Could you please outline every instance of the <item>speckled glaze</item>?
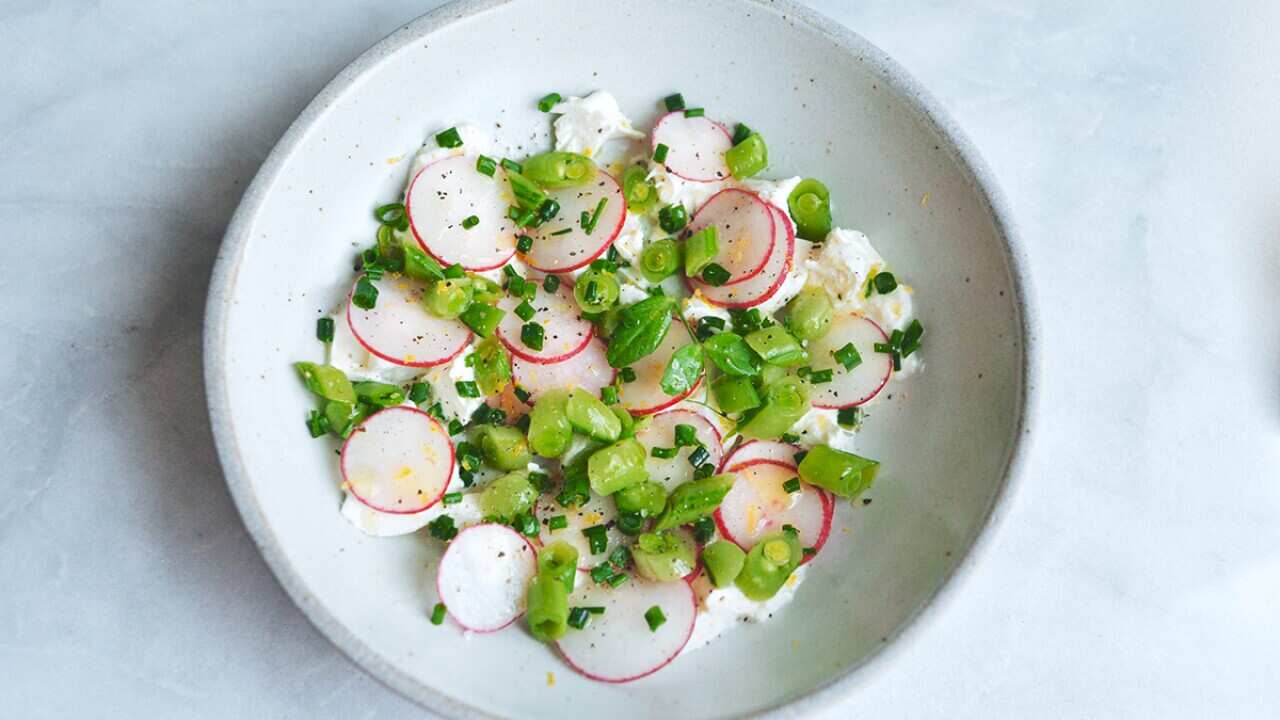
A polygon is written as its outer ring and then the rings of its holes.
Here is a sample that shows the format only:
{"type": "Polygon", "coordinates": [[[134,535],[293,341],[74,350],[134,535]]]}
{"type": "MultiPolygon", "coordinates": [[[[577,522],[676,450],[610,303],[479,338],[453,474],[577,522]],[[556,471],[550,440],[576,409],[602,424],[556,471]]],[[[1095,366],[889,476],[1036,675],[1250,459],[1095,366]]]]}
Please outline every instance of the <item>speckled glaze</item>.
{"type": "Polygon", "coordinates": [[[1033,405],[1035,324],[1016,233],[997,185],[974,150],[925,92],[891,60],[856,34],[789,1],[723,0],[694,4],[671,0],[602,4],[581,0],[484,0],[448,5],[409,24],[362,55],[329,84],[285,134],[254,180],[228,229],[211,282],[205,330],[205,365],[211,420],[227,480],[246,525],[285,589],[322,632],[373,675],[440,714],[456,717],[560,717],[571,701],[576,713],[614,717],[799,715],[853,689],[867,673],[892,671],[893,648],[926,632],[927,620],[973,564],[1017,474],[1033,405]],[[832,536],[793,604],[770,623],[744,628],[639,682],[619,687],[588,682],[520,630],[473,638],[428,622],[436,550],[424,538],[371,539],[359,534],[337,514],[340,496],[331,447],[308,437],[300,420],[311,403],[289,367],[290,361],[323,357],[311,331],[314,319],[341,300],[354,252],[372,240],[371,206],[396,196],[405,179],[408,158],[429,131],[459,122],[496,122],[495,133],[524,153],[546,145],[550,122],[532,106],[542,92],[582,93],[609,88],[640,127],[658,115],[657,99],[675,89],[719,119],[747,121],[769,140],[772,176],[815,174],[834,191],[838,223],[866,231],[903,280],[916,287],[916,308],[927,329],[924,374],[891,387],[865,424],[862,451],[885,462],[870,505],[838,506],[832,536]],[[641,26],[668,28],[660,54],[648,33],[624,31],[641,26]]]}

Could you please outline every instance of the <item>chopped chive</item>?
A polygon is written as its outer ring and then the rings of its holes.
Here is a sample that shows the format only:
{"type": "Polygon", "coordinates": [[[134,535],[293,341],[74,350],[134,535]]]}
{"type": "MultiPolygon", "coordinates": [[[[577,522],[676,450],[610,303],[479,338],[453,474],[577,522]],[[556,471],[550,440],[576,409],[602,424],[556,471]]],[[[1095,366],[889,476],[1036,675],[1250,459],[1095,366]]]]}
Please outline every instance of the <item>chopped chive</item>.
{"type": "Polygon", "coordinates": [[[704,447],[700,446],[693,450],[688,457],[688,462],[696,468],[706,463],[710,456],[709,451],[704,447]]]}
{"type": "Polygon", "coordinates": [[[875,275],[873,279],[873,283],[877,292],[881,294],[887,294],[893,292],[897,287],[897,281],[893,274],[889,272],[880,272],[875,275]]]}
{"type": "Polygon", "coordinates": [[[716,532],[716,526],[714,520],[709,516],[704,516],[695,521],[692,525],[692,528],[695,541],[702,544],[709,542],[716,532]]]}
{"type": "Polygon", "coordinates": [[[613,565],[616,569],[620,571],[626,568],[631,563],[631,554],[625,545],[620,545],[609,555],[609,563],[613,565]]]}
{"type": "Polygon", "coordinates": [[[644,616],[651,632],[655,632],[660,626],[666,622],[665,616],[659,606],[654,605],[645,612],[644,616]]]}
{"type": "Polygon", "coordinates": [[[463,145],[463,141],[456,127],[452,127],[434,136],[439,147],[444,148],[455,148],[463,145]]]}
{"type": "Polygon", "coordinates": [[[470,229],[478,225],[480,221],[477,215],[471,215],[466,218],[461,222],[461,226],[465,229],[470,229]]]}
{"type": "Polygon", "coordinates": [[[444,415],[442,407],[440,403],[436,402],[428,408],[427,413],[438,420],[444,420],[444,415]]]}
{"type": "Polygon", "coordinates": [[[791,535],[795,537],[799,535],[798,529],[794,526],[790,524],[783,524],[782,531],[791,535]]]}
{"type": "Polygon", "coordinates": [[[524,536],[529,537],[536,537],[539,532],[538,520],[531,513],[527,512],[516,515],[512,522],[511,526],[524,536]]]}
{"type": "Polygon", "coordinates": [[[329,343],[333,341],[335,327],[333,318],[325,317],[317,319],[316,326],[316,335],[317,339],[325,343],[329,343]]]}
{"type": "Polygon", "coordinates": [[[668,145],[660,143],[655,147],[652,158],[655,162],[660,164],[664,163],[667,157],[669,150],[668,145]]]}
{"type": "Polygon", "coordinates": [[[449,493],[445,493],[442,498],[442,503],[445,505],[451,505],[456,504],[462,501],[463,494],[460,492],[453,492],[449,493]]]}
{"type": "Polygon", "coordinates": [[[548,522],[548,528],[551,530],[559,530],[567,528],[567,517],[563,515],[558,515],[550,518],[548,522]]]}
{"type": "Polygon", "coordinates": [[[669,448],[659,447],[654,446],[650,452],[651,456],[662,459],[670,459],[675,457],[678,453],[678,449],[673,447],[669,448]]]}
{"type": "Polygon", "coordinates": [[[538,208],[538,216],[542,222],[548,221],[555,217],[559,212],[561,208],[560,204],[555,200],[551,198],[547,198],[538,208]]]}
{"type": "Polygon", "coordinates": [[[480,392],[475,381],[459,381],[455,383],[455,389],[461,397],[468,398],[476,398],[480,397],[480,392]]]}
{"type": "Polygon", "coordinates": [[[521,340],[524,345],[534,350],[540,350],[543,348],[545,331],[543,327],[537,323],[527,322],[521,327],[521,340]]]}
{"type": "Polygon", "coordinates": [[[448,279],[460,279],[464,277],[466,273],[465,269],[459,263],[455,263],[443,269],[444,277],[448,279]]]}
{"type": "Polygon", "coordinates": [[[566,234],[572,232],[573,227],[566,227],[559,230],[555,231],[549,234],[552,236],[558,236],[566,234]]]}
{"type": "Polygon", "coordinates": [[[793,477],[782,483],[783,490],[788,493],[795,493],[800,491],[801,487],[801,483],[799,477],[793,477]]]}
{"type": "Polygon", "coordinates": [[[476,170],[480,173],[485,175],[491,177],[495,174],[497,166],[497,162],[492,158],[482,155],[477,157],[476,170]]]}
{"type": "Polygon", "coordinates": [[[620,379],[624,383],[631,383],[636,381],[637,377],[636,373],[632,367],[624,367],[619,372],[620,379]]]}
{"type": "Polygon", "coordinates": [[[688,118],[700,117],[704,116],[705,112],[703,108],[689,108],[684,111],[684,116],[688,118]]]}
{"type": "Polygon", "coordinates": [[[813,369],[809,366],[802,366],[796,369],[796,375],[800,378],[807,378],[811,373],[813,369]]]}
{"type": "Polygon", "coordinates": [[[529,482],[541,493],[545,492],[549,489],[550,481],[550,476],[546,473],[538,471],[530,471],[528,477],[529,482]]]}
{"type": "Polygon", "coordinates": [[[781,442],[792,444],[799,442],[800,437],[796,434],[788,432],[789,433],[783,433],[779,438],[781,442]]]}
{"type": "Polygon", "coordinates": [[[379,206],[374,210],[374,215],[378,222],[384,225],[397,227],[405,221],[406,215],[405,207],[402,203],[396,202],[379,206]]]}
{"type": "Polygon", "coordinates": [[[591,554],[601,554],[607,549],[608,539],[607,541],[606,529],[604,525],[596,525],[582,529],[582,534],[587,538],[591,554]]]}
{"type": "Polygon", "coordinates": [[[528,321],[533,317],[536,311],[532,305],[527,301],[524,301],[515,308],[515,313],[521,320],[528,321]]]}
{"type": "Polygon", "coordinates": [[[591,570],[590,575],[595,582],[600,583],[604,583],[614,576],[615,572],[611,564],[607,562],[605,562],[591,570]]]}
{"type": "Polygon", "coordinates": [[[628,580],[629,576],[625,573],[618,573],[609,578],[606,582],[615,589],[628,580]]]}
{"type": "Polygon", "coordinates": [[[576,629],[581,630],[585,628],[589,620],[590,613],[586,608],[580,607],[575,607],[570,610],[567,621],[568,625],[576,629]]]}
{"type": "Polygon", "coordinates": [[[543,285],[544,290],[549,293],[553,293],[557,291],[561,281],[558,275],[549,275],[544,278],[543,285]]]}
{"type": "Polygon", "coordinates": [[[664,105],[669,112],[673,112],[685,109],[685,102],[681,93],[675,93],[664,98],[664,105]]]}
{"type": "Polygon", "coordinates": [[[896,349],[900,349],[904,335],[902,331],[895,329],[892,333],[890,339],[890,346],[896,349]]]}
{"type": "Polygon", "coordinates": [[[847,370],[851,370],[861,364],[862,358],[852,343],[847,343],[833,353],[834,358],[847,370]]]}
{"type": "Polygon", "coordinates": [[[630,535],[636,535],[641,533],[644,529],[645,519],[639,512],[622,512],[618,514],[617,523],[618,529],[625,534],[630,535]]]}
{"type": "Polygon", "coordinates": [[[853,427],[857,426],[860,420],[860,408],[856,407],[849,407],[838,410],[837,415],[837,422],[840,426],[847,427],[853,427]]]}
{"type": "Polygon", "coordinates": [[[434,607],[429,621],[434,625],[438,626],[442,624],[445,618],[447,610],[446,606],[442,603],[437,602],[434,607]]]}
{"type": "Polygon", "coordinates": [[[531,397],[531,394],[518,385],[514,385],[513,391],[517,398],[522,402],[528,404],[531,397]]]}
{"type": "Polygon", "coordinates": [[[677,448],[688,446],[699,445],[696,435],[696,430],[693,425],[683,424],[676,424],[674,431],[674,441],[677,448]]]}
{"type": "Polygon", "coordinates": [[[659,211],[659,224],[662,230],[665,232],[674,234],[684,228],[688,220],[688,216],[687,211],[682,204],[672,204],[663,207],[659,211]]]}
{"type": "Polygon", "coordinates": [[[802,549],[802,550],[805,555],[816,555],[817,551],[817,547],[806,547],[802,549]]]}
{"type": "Polygon", "coordinates": [[[519,173],[523,172],[523,168],[521,164],[509,159],[503,158],[500,162],[501,167],[509,171],[519,173]]]}
{"type": "Polygon", "coordinates": [[[513,278],[520,277],[518,271],[513,265],[507,265],[502,268],[502,273],[508,278],[513,278]]]}
{"type": "Polygon", "coordinates": [[[695,336],[698,341],[704,341],[712,336],[718,330],[723,330],[725,325],[724,319],[712,316],[706,316],[699,319],[695,327],[695,336]]]}
{"type": "Polygon", "coordinates": [[[610,385],[601,389],[600,393],[601,401],[607,405],[613,405],[619,403],[619,393],[617,387],[610,385]]]}
{"type": "Polygon", "coordinates": [[[901,354],[896,350],[892,352],[892,363],[894,371],[901,371],[901,354]]]}
{"type": "Polygon", "coordinates": [[[913,353],[920,348],[922,336],[924,332],[923,326],[917,319],[913,319],[907,328],[903,336],[901,346],[901,351],[902,357],[908,357],[913,353]]]}
{"type": "Polygon", "coordinates": [[[809,376],[809,381],[813,384],[823,384],[831,382],[833,378],[833,370],[829,369],[820,370],[812,371],[809,376]]]}
{"type": "Polygon", "coordinates": [[[752,134],[753,131],[745,123],[737,123],[735,129],[731,142],[736,146],[752,134]]]}
{"type": "Polygon", "coordinates": [[[552,108],[562,100],[562,97],[559,93],[551,92],[539,99],[537,103],[537,106],[540,111],[545,113],[550,112],[552,108]]]}
{"type": "Polygon", "coordinates": [[[420,404],[430,398],[430,386],[424,382],[416,382],[411,385],[407,398],[412,402],[416,404],[420,404]]]}
{"type": "Polygon", "coordinates": [[[715,474],[716,467],[713,463],[708,462],[695,467],[694,478],[697,479],[705,479],[715,474]]]}
{"type": "Polygon", "coordinates": [[[328,433],[331,427],[331,423],[326,416],[313,409],[308,415],[306,423],[309,432],[312,438],[318,438],[328,433]]]}
{"type": "Polygon", "coordinates": [[[724,268],[716,263],[709,263],[703,270],[701,274],[702,280],[711,286],[718,287],[722,285],[730,279],[730,273],[724,268]]]}
{"type": "Polygon", "coordinates": [[[601,197],[592,214],[589,217],[584,210],[582,214],[580,223],[584,232],[589,235],[594,231],[602,213],[608,202],[608,197],[601,197]]]}
{"type": "Polygon", "coordinates": [[[458,531],[452,517],[448,515],[440,515],[428,524],[428,528],[431,535],[435,538],[446,542],[453,539],[457,534],[458,531]]]}
{"type": "MultiPolygon", "coordinates": [[[[456,419],[451,419],[448,424],[448,431],[451,436],[459,435],[465,429],[465,425],[460,421],[456,419]]],[[[432,408],[438,408],[439,404],[438,403],[432,408]]]]}
{"type": "Polygon", "coordinates": [[[602,606],[588,606],[583,608],[591,614],[596,615],[603,615],[606,609],[602,606]]]}
{"type": "Polygon", "coordinates": [[[793,454],[793,461],[798,465],[807,455],[809,451],[800,451],[793,454]]]}
{"type": "Polygon", "coordinates": [[[873,346],[874,351],[878,353],[888,354],[894,352],[892,345],[888,343],[875,343],[873,346]]]}
{"type": "Polygon", "coordinates": [[[517,251],[523,254],[527,254],[532,248],[533,240],[530,236],[521,234],[523,235],[518,236],[516,246],[517,251]]]}
{"type": "Polygon", "coordinates": [[[372,283],[367,276],[359,278],[351,298],[351,302],[360,308],[367,310],[373,309],[376,305],[379,290],[372,283]]]}

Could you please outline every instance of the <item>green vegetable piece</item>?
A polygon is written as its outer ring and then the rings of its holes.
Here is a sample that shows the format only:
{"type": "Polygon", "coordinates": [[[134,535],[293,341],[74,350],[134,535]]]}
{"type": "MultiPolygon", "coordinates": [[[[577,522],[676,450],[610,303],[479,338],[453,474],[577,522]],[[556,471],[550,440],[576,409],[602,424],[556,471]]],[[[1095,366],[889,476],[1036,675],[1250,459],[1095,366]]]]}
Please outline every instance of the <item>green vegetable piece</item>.
{"type": "Polygon", "coordinates": [[[496,395],[506,388],[511,379],[511,366],[508,354],[504,346],[494,338],[488,338],[477,345],[473,354],[473,367],[479,388],[484,395],[496,395]]]}
{"type": "Polygon", "coordinates": [[[614,493],[614,500],[619,511],[639,513],[643,517],[656,517],[664,510],[667,498],[666,488],[660,483],[647,479],[641,482],[614,493]]]}
{"type": "Polygon", "coordinates": [[[445,278],[442,266],[422,250],[414,240],[405,239],[401,243],[405,275],[418,280],[437,280],[445,278]]]}
{"type": "Polygon", "coordinates": [[[560,102],[562,98],[560,94],[555,92],[551,92],[539,99],[537,106],[540,111],[545,113],[550,112],[553,107],[560,102]]]}
{"type": "Polygon", "coordinates": [[[438,626],[443,623],[447,613],[447,609],[444,604],[439,602],[434,605],[432,613],[430,617],[430,622],[434,625],[438,626]]]}
{"type": "Polygon", "coordinates": [[[564,541],[559,540],[543,546],[538,552],[538,571],[540,575],[548,575],[558,580],[564,585],[566,592],[572,592],[575,582],[579,554],[576,548],[564,541]]]}
{"type": "Polygon", "coordinates": [[[822,241],[832,229],[832,217],[829,201],[830,197],[829,192],[825,185],[816,179],[806,178],[795,187],[788,197],[788,206],[789,212],[796,225],[797,234],[800,238],[815,242],[822,241]]]}
{"type": "Polygon", "coordinates": [[[588,391],[576,387],[569,392],[565,407],[565,411],[569,422],[576,430],[594,439],[609,442],[617,440],[621,433],[621,421],[606,405],[588,391]]]}
{"type": "Polygon", "coordinates": [[[740,180],[754,176],[766,167],[768,163],[768,156],[767,147],[762,137],[757,133],[752,133],[743,140],[729,149],[724,154],[725,161],[733,177],[740,180]]]}
{"type": "Polygon", "coordinates": [[[463,145],[463,141],[456,127],[452,127],[437,134],[435,139],[439,147],[444,148],[455,148],[463,145]]]}
{"type": "Polygon", "coordinates": [[[722,332],[711,337],[703,342],[703,348],[708,356],[719,369],[727,374],[747,377],[760,375],[762,364],[761,359],[739,334],[731,332],[722,332]]]}
{"type": "Polygon", "coordinates": [[[302,379],[308,390],[321,398],[349,403],[355,403],[358,398],[349,380],[340,370],[328,365],[323,365],[307,362],[298,362],[293,365],[302,379]]]}
{"type": "Polygon", "coordinates": [[[324,416],[328,423],[330,431],[339,437],[344,438],[348,437],[353,429],[361,423],[368,416],[364,405],[331,400],[324,404],[324,416]]]}
{"type": "Polygon", "coordinates": [[[882,294],[888,294],[892,292],[897,288],[898,284],[894,275],[890,272],[880,272],[873,277],[872,282],[877,293],[882,294]]]}
{"type": "Polygon", "coordinates": [[[521,470],[526,468],[531,460],[531,456],[526,438],[517,428],[503,425],[484,426],[480,444],[486,461],[495,468],[506,471],[521,470]]]}
{"type": "Polygon", "coordinates": [[[619,439],[633,437],[635,433],[635,429],[636,420],[627,410],[620,405],[613,404],[608,407],[618,419],[621,425],[621,430],[619,435],[619,439]]]}
{"type": "Polygon", "coordinates": [[[671,112],[683,110],[685,109],[685,101],[681,93],[674,93],[664,98],[663,102],[667,110],[671,112]]]}
{"type": "Polygon", "coordinates": [[[647,178],[648,170],[644,165],[631,165],[623,172],[623,189],[626,206],[633,212],[644,212],[653,206],[658,200],[658,195],[654,182],[647,178]]]}
{"type": "Polygon", "coordinates": [[[738,426],[738,431],[745,437],[760,439],[770,439],[775,438],[788,431],[810,408],[808,386],[798,378],[786,376],[765,387],[765,395],[762,405],[753,415],[738,426]]]}
{"type": "Polygon", "coordinates": [[[352,387],[357,397],[360,401],[380,408],[384,408],[402,404],[405,399],[404,393],[399,386],[378,382],[366,381],[354,383],[352,387]]]}
{"type": "Polygon", "coordinates": [[[676,532],[642,533],[632,548],[632,555],[637,573],[650,581],[663,582],[677,580],[690,574],[696,566],[696,550],[691,540],[685,534],[676,532]]]}
{"type": "Polygon", "coordinates": [[[788,313],[785,326],[800,340],[816,340],[826,335],[832,323],[833,311],[831,300],[825,289],[814,285],[808,285],[803,288],[799,294],[787,304],[788,313]]]}
{"type": "Polygon", "coordinates": [[[735,543],[725,540],[719,540],[705,547],[702,552],[702,560],[712,584],[717,588],[726,588],[733,584],[742,570],[746,559],[746,553],[735,543]]]}
{"type": "Polygon", "coordinates": [[[599,495],[610,495],[647,479],[647,473],[645,469],[645,447],[633,438],[627,438],[598,450],[589,457],[587,464],[588,475],[592,491],[599,495]]]}
{"type": "Polygon", "coordinates": [[[684,242],[685,270],[686,275],[690,277],[696,277],[712,262],[718,253],[718,231],[715,225],[709,225],[690,237],[684,242]]]}
{"type": "Polygon", "coordinates": [[[528,177],[520,172],[508,170],[506,175],[514,197],[519,208],[536,213],[547,199],[547,195],[538,184],[528,177]]]}
{"type": "Polygon", "coordinates": [[[474,302],[459,315],[459,319],[482,338],[490,338],[505,314],[505,311],[490,305],[474,302]]]}
{"type": "Polygon", "coordinates": [[[474,288],[470,279],[462,278],[433,281],[428,287],[423,297],[423,302],[427,310],[433,315],[443,318],[457,318],[472,304],[474,288]]]}
{"type": "Polygon", "coordinates": [[[566,407],[569,395],[568,391],[556,389],[546,392],[535,403],[529,417],[528,441],[533,452],[543,457],[559,457],[567,451],[573,438],[573,428],[567,416],[566,407]]]}
{"type": "Polygon", "coordinates": [[[659,212],[659,225],[662,230],[670,234],[677,233],[685,227],[688,221],[688,212],[682,204],[672,204],[663,207],[659,212]]]}
{"type": "Polygon", "coordinates": [[[351,303],[362,309],[369,310],[375,307],[379,292],[377,288],[366,274],[358,280],[351,296],[351,303]]]}
{"type": "Polygon", "coordinates": [[[523,175],[542,187],[557,189],[583,185],[594,179],[597,169],[595,164],[590,158],[576,153],[557,151],[550,151],[531,156],[523,162],[523,175]]]}
{"type": "Polygon", "coordinates": [[[562,581],[548,574],[539,573],[530,584],[527,594],[526,613],[531,633],[538,639],[544,642],[553,642],[561,638],[567,632],[569,615],[568,593],[562,581]]]}
{"type": "Polygon", "coordinates": [[[832,448],[826,445],[816,445],[804,456],[799,465],[800,477],[810,484],[826,489],[839,496],[851,499],[856,497],[871,486],[879,471],[880,462],[832,448]]]}
{"type": "Polygon", "coordinates": [[[761,400],[750,378],[730,375],[722,375],[713,382],[711,387],[717,403],[723,413],[738,413],[761,406],[761,400]]]}
{"type": "Polygon", "coordinates": [[[658,283],[674,274],[678,270],[680,263],[680,247],[672,238],[665,238],[650,242],[642,251],[639,261],[639,268],[645,279],[652,283],[658,283]]]}
{"type": "Polygon", "coordinates": [[[580,308],[585,312],[596,313],[605,311],[614,305],[618,300],[620,293],[620,286],[613,274],[605,270],[592,268],[586,271],[577,280],[574,287],[574,296],[580,308]]]}
{"type": "Polygon", "coordinates": [[[749,599],[763,601],[773,597],[803,560],[803,551],[796,534],[782,530],[761,538],[746,555],[740,572],[735,580],[735,584],[749,599]]]}
{"type": "Polygon", "coordinates": [[[378,228],[376,236],[376,245],[380,263],[385,270],[392,272],[401,272],[404,268],[404,253],[402,243],[397,239],[391,226],[383,225],[378,228]]]}
{"type": "Polygon", "coordinates": [[[472,283],[473,291],[473,300],[480,303],[491,304],[498,302],[502,298],[503,292],[502,287],[495,281],[476,275],[469,276],[472,283]]]}
{"type": "Polygon", "coordinates": [[[702,349],[698,343],[691,343],[674,351],[665,368],[660,383],[663,392],[672,396],[678,396],[689,392],[696,384],[703,373],[704,365],[702,349]]]}
{"type": "Polygon", "coordinates": [[[700,518],[711,514],[716,510],[734,483],[735,478],[734,474],[721,474],[684,483],[675,488],[668,499],[666,507],[653,528],[656,532],[692,522],[700,518]]]}
{"type": "Polygon", "coordinates": [[[779,324],[751,332],[744,338],[746,342],[766,363],[786,367],[801,365],[808,361],[808,354],[797,339],[779,324]]]}
{"type": "Polygon", "coordinates": [[[622,368],[633,364],[656,350],[664,339],[672,321],[671,313],[675,306],[675,298],[658,294],[622,309],[618,317],[618,326],[614,329],[606,354],[609,364],[615,368],[622,368]]]}
{"type": "Polygon", "coordinates": [[[479,503],[485,516],[507,519],[512,518],[531,509],[538,496],[538,491],[529,480],[529,474],[527,469],[509,473],[489,482],[480,493],[479,503]]]}
{"type": "Polygon", "coordinates": [[[760,387],[765,387],[775,382],[788,374],[787,369],[776,365],[765,364],[762,368],[758,381],[760,387]]]}

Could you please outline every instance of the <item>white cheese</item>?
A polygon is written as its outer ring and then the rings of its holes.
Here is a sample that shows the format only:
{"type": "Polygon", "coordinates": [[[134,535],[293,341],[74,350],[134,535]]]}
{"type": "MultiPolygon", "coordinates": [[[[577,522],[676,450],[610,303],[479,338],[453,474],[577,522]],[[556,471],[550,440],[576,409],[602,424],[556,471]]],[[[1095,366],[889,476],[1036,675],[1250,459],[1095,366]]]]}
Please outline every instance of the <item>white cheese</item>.
{"type": "Polygon", "coordinates": [[[622,112],[615,97],[608,92],[598,91],[584,97],[570,97],[552,107],[551,112],[559,115],[553,124],[556,150],[577,153],[592,157],[597,156],[606,142],[616,139],[637,139],[645,137],[644,133],[635,130],[630,121],[622,112]]]}
{"type": "MultiPolygon", "coordinates": [[[[508,154],[489,132],[469,123],[454,126],[463,142],[460,146],[453,148],[442,148],[436,140],[437,133],[432,133],[421,148],[415,155],[410,165],[409,180],[413,179],[423,167],[437,160],[454,156],[483,154],[492,157],[504,156],[508,154]]],[[[441,131],[449,129],[443,127],[441,131]]]]}
{"type": "Polygon", "coordinates": [[[653,180],[661,205],[682,204],[691,214],[713,195],[728,186],[728,181],[717,181],[703,182],[686,180],[670,172],[662,165],[651,162],[647,179],[653,180]]]}
{"type": "Polygon", "coordinates": [[[698,600],[698,614],[692,635],[682,651],[689,652],[704,647],[728,630],[742,622],[767,622],[793,599],[797,588],[803,581],[808,566],[801,566],[794,571],[792,575],[773,597],[765,601],[755,601],[748,598],[735,586],[715,590],[703,573],[694,581],[693,587],[698,600]]]}

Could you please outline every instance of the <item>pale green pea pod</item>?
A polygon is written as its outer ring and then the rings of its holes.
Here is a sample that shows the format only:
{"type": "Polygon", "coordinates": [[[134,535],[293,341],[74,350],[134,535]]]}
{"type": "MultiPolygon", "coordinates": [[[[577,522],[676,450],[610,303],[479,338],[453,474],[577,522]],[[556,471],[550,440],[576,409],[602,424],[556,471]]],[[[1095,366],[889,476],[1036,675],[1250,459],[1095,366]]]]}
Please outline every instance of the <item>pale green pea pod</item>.
{"type": "Polygon", "coordinates": [[[379,382],[366,381],[354,383],[352,386],[357,398],[362,402],[384,408],[402,404],[405,400],[403,390],[398,386],[379,382]]]}
{"type": "Polygon", "coordinates": [[[738,426],[738,431],[745,437],[759,439],[770,439],[778,437],[789,430],[810,408],[808,385],[797,378],[788,376],[782,378],[766,387],[763,405],[738,426]]]}
{"type": "Polygon", "coordinates": [[[640,513],[642,517],[655,517],[661,513],[665,507],[667,496],[666,488],[659,483],[649,480],[648,479],[619,491],[614,496],[615,502],[619,511],[640,513]]]}
{"type": "Polygon", "coordinates": [[[567,630],[569,613],[568,596],[565,586],[560,580],[548,574],[539,573],[531,582],[527,593],[526,614],[530,629],[535,638],[545,642],[553,642],[563,637],[567,630]]]}
{"type": "Polygon", "coordinates": [[[331,366],[305,362],[296,362],[294,366],[308,389],[316,395],[327,400],[331,400],[349,403],[355,403],[357,399],[356,394],[350,381],[341,371],[331,366]]]}
{"type": "Polygon", "coordinates": [[[550,151],[538,154],[528,158],[522,163],[524,175],[544,188],[563,188],[581,185],[591,181],[596,175],[596,165],[591,159],[581,154],[559,151],[550,151]]]}
{"type": "Polygon", "coordinates": [[[507,426],[487,426],[482,429],[480,441],[481,449],[487,462],[499,470],[509,471],[525,469],[531,459],[528,444],[524,435],[519,429],[507,426]]]}
{"type": "Polygon", "coordinates": [[[647,479],[645,464],[646,450],[635,438],[628,438],[596,451],[588,459],[588,473],[591,489],[598,495],[611,495],[623,489],[639,483],[647,479]]]}
{"type": "Polygon", "coordinates": [[[783,530],[761,538],[746,555],[743,566],[735,581],[736,586],[750,599],[763,602],[773,597],[799,565],[803,557],[803,550],[795,534],[783,530]]]}
{"type": "Polygon", "coordinates": [[[696,566],[695,550],[691,540],[683,534],[676,532],[662,532],[660,533],[645,533],[639,536],[631,551],[637,572],[647,579],[657,582],[665,582],[680,579],[690,574],[696,566]]]}
{"type": "Polygon", "coordinates": [[[506,474],[490,482],[480,493],[480,504],[484,516],[505,519],[510,519],[531,509],[538,496],[538,491],[529,480],[529,471],[519,471],[506,474]]]}
{"type": "Polygon", "coordinates": [[[551,390],[543,394],[535,403],[529,415],[530,421],[528,433],[528,442],[533,452],[543,457],[559,457],[567,451],[573,439],[573,428],[569,421],[566,411],[566,405],[569,393],[563,390],[551,390]]]}
{"type": "Polygon", "coordinates": [[[733,584],[741,572],[745,562],[746,554],[738,545],[727,540],[719,540],[706,546],[702,552],[702,560],[712,584],[717,588],[724,588],[733,584]]]}
{"type": "Polygon", "coordinates": [[[539,574],[547,575],[560,580],[568,593],[573,591],[579,554],[576,548],[564,541],[556,541],[542,547],[538,552],[538,569],[539,574]]]}
{"type": "Polygon", "coordinates": [[[870,487],[879,471],[880,463],[854,454],[834,449],[826,445],[817,445],[811,448],[799,465],[798,470],[801,478],[811,484],[828,490],[841,497],[852,499],[870,487]]]}
{"type": "Polygon", "coordinates": [[[663,512],[658,518],[653,530],[661,531],[689,523],[711,514],[716,510],[735,482],[735,475],[730,473],[713,476],[684,483],[675,488],[668,499],[663,512]]]}
{"type": "Polygon", "coordinates": [[[800,340],[815,340],[824,336],[830,328],[833,318],[833,307],[829,296],[824,288],[814,285],[807,285],[787,305],[788,316],[785,322],[787,328],[800,340]]]}

